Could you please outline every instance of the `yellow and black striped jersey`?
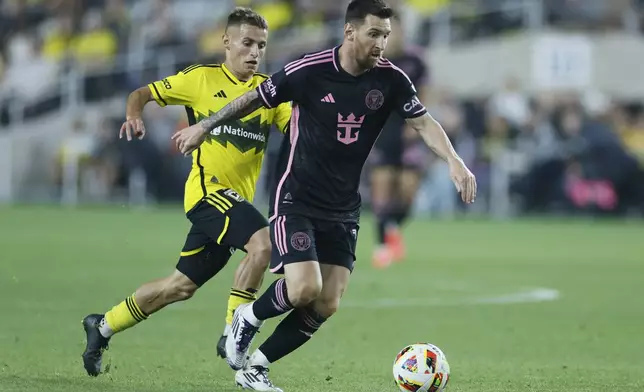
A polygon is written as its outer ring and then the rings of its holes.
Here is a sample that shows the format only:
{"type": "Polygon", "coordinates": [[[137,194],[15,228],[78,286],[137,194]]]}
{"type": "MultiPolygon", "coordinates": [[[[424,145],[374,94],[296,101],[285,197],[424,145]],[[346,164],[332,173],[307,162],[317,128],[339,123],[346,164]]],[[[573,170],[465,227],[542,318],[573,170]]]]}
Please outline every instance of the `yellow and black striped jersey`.
{"type": "MultiPolygon", "coordinates": [[[[255,193],[255,189],[268,139],[271,125],[275,124],[280,131],[284,132],[291,115],[291,106],[289,102],[270,109],[261,108],[240,120],[230,121],[215,128],[207,137],[205,142],[193,154],[192,169],[186,181],[184,203],[185,211],[189,210],[206,195],[223,188],[231,188],[247,200],[252,201],[255,193]]],[[[247,82],[238,80],[223,64],[214,65],[193,65],[174,75],[150,84],[149,87],[155,100],[160,106],[173,105],[182,105],[186,107],[189,121],[191,125],[216,112],[241,95],[259,86],[268,76],[257,73],[247,82]]]]}

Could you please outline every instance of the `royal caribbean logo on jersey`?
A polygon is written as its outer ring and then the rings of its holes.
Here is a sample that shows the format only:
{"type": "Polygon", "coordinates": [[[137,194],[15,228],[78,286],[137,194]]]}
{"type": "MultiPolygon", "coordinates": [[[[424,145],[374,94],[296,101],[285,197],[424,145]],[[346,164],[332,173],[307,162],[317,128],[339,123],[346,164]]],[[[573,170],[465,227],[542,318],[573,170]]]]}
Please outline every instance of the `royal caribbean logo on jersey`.
{"type": "MultiPolygon", "coordinates": [[[[255,153],[257,154],[265,150],[270,128],[270,124],[260,122],[261,116],[257,116],[247,121],[243,122],[239,120],[231,121],[214,128],[206,138],[206,143],[211,143],[215,141],[225,147],[231,144],[241,152],[244,153],[255,149],[255,153]]],[[[199,115],[196,121],[200,121],[207,116],[199,115]]]]}

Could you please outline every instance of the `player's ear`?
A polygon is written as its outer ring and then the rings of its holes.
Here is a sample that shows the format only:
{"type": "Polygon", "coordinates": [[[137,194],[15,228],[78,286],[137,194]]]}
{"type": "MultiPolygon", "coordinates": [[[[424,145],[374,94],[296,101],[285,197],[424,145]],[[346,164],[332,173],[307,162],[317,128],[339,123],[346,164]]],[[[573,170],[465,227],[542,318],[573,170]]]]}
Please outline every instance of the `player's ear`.
{"type": "Polygon", "coordinates": [[[225,49],[228,50],[230,49],[230,45],[231,41],[230,36],[226,33],[225,32],[222,36],[222,41],[225,49]]]}
{"type": "Polygon", "coordinates": [[[349,41],[354,41],[355,37],[355,29],[354,25],[350,23],[346,23],[344,27],[344,34],[345,38],[349,41]]]}

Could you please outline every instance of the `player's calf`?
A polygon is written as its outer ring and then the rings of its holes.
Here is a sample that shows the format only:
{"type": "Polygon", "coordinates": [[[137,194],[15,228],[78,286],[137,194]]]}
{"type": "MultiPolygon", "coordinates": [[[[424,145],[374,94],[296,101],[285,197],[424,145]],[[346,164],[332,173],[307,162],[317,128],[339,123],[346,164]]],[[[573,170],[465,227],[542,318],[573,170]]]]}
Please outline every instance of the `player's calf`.
{"type": "Polygon", "coordinates": [[[348,284],[350,274],[350,270],[342,266],[325,264],[320,264],[318,270],[324,281],[322,290],[313,302],[305,307],[295,309],[279,324],[272,335],[258,348],[249,361],[249,366],[260,366],[266,368],[272,363],[291,353],[307,342],[320,328],[327,319],[337,312],[341,298],[348,284]]]}
{"type": "Polygon", "coordinates": [[[96,376],[101,373],[102,356],[112,335],[130,328],[145,320],[153,313],[174,302],[186,300],[192,297],[199,287],[181,272],[175,271],[171,276],[144,284],[136,292],[114,307],[104,315],[89,315],[83,321],[86,337],[86,348],[82,356],[85,368],[89,375],[96,376]]]}
{"type": "Polygon", "coordinates": [[[136,292],[137,303],[145,314],[149,315],[156,312],[166,306],[175,302],[184,301],[192,297],[199,287],[189,278],[180,271],[175,270],[171,276],[144,284],[136,292]]]}
{"type": "Polygon", "coordinates": [[[286,313],[295,307],[305,307],[318,297],[322,289],[322,278],[318,263],[314,261],[289,264],[285,267],[285,277],[274,281],[260,298],[250,305],[241,305],[235,312],[231,332],[226,341],[226,356],[229,364],[235,371],[243,368],[246,363],[249,347],[257,332],[265,320],[286,313]]]}
{"type": "Polygon", "coordinates": [[[217,344],[217,355],[222,358],[226,358],[226,343],[227,337],[230,333],[233,320],[234,311],[241,305],[250,303],[256,300],[256,295],[257,291],[261,286],[266,271],[270,262],[271,250],[271,245],[269,235],[269,229],[266,227],[254,233],[244,247],[247,253],[240,263],[236,270],[233,284],[228,301],[227,307],[226,324],[224,331],[217,344]]]}
{"type": "Polygon", "coordinates": [[[263,228],[252,235],[245,247],[247,254],[240,263],[235,273],[235,276],[228,303],[226,323],[229,327],[232,323],[233,315],[234,310],[240,305],[252,302],[256,299],[256,293],[263,281],[264,275],[270,262],[271,252],[271,246],[268,228],[263,228]]]}

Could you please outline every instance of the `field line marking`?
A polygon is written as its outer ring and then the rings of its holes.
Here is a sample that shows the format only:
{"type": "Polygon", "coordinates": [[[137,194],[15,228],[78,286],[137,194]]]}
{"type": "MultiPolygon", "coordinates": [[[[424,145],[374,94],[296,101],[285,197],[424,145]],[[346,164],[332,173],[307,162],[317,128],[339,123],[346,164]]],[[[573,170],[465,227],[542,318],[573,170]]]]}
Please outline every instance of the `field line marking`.
{"type": "Polygon", "coordinates": [[[412,299],[392,298],[378,298],[367,301],[353,301],[349,300],[341,302],[341,307],[360,308],[371,308],[375,309],[384,308],[407,307],[428,307],[451,306],[478,305],[496,305],[509,304],[532,303],[554,301],[560,298],[561,294],[558,290],[550,288],[525,288],[517,291],[506,294],[498,295],[480,295],[475,297],[455,298],[440,297],[412,299]]]}

